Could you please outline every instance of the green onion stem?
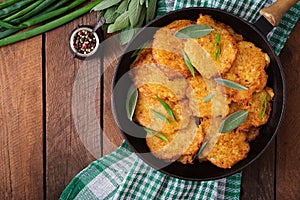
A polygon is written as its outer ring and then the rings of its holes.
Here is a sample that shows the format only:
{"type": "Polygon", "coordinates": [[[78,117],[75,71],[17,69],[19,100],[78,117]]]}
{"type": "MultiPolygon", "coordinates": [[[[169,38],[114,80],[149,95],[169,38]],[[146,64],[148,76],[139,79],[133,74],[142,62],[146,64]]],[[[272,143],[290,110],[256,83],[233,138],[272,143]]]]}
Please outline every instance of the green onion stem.
{"type": "MultiPolygon", "coordinates": [[[[16,34],[0,40],[0,46],[4,46],[10,44],[26,39],[30,38],[58,27],[66,23],[71,21],[76,18],[90,11],[90,9],[101,2],[103,0],[97,0],[75,11],[55,20],[48,23],[32,29],[18,34],[16,34]]],[[[49,18],[46,15],[45,18],[49,18]]]]}

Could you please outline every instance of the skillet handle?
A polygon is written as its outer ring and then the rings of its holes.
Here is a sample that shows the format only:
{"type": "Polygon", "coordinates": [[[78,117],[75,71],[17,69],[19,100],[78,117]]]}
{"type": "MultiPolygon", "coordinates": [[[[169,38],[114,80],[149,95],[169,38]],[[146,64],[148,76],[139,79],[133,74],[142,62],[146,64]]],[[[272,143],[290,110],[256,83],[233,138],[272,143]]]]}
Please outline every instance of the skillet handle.
{"type": "Polygon", "coordinates": [[[274,4],[268,7],[264,8],[260,10],[260,14],[264,16],[273,26],[275,26],[279,25],[281,19],[286,12],[295,4],[300,0],[277,0],[274,4]]]}

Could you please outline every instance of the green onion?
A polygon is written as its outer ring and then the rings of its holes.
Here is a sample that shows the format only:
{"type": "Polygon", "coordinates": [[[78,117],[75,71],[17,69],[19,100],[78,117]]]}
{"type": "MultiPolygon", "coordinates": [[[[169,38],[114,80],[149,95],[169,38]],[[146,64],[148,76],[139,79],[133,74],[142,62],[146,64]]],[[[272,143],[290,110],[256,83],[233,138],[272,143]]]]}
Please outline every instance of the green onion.
{"type": "Polygon", "coordinates": [[[19,28],[11,24],[4,21],[0,20],[0,26],[8,29],[12,29],[19,28]]]}
{"type": "Polygon", "coordinates": [[[198,152],[197,153],[197,157],[201,156],[200,155],[203,151],[207,145],[209,141],[208,140],[204,142],[201,146],[198,152]]]}
{"type": "Polygon", "coordinates": [[[172,118],[173,119],[177,122],[177,120],[172,110],[168,104],[162,99],[160,97],[156,96],[156,97],[163,106],[167,112],[172,118]]]}
{"type": "MultiPolygon", "coordinates": [[[[4,46],[10,44],[26,39],[30,38],[58,27],[88,12],[89,10],[102,1],[103,0],[97,0],[79,9],[60,18],[43,25],[40,26],[24,32],[10,36],[6,38],[0,40],[0,46],[4,46]]],[[[43,16],[43,17],[47,19],[47,15],[43,16]]]]}
{"type": "Polygon", "coordinates": [[[27,7],[26,7],[20,11],[4,19],[3,21],[7,21],[7,22],[22,16],[23,15],[27,13],[33,9],[42,2],[44,1],[42,0],[38,0],[40,1],[37,1],[27,7]]]}
{"type": "Polygon", "coordinates": [[[0,2],[0,9],[7,7],[19,1],[20,0],[6,0],[8,1],[0,2]]]}
{"type": "Polygon", "coordinates": [[[184,52],[183,51],[184,60],[187,67],[191,73],[194,78],[195,76],[194,67],[191,62],[186,53],[184,52]]]}
{"type": "Polygon", "coordinates": [[[22,1],[18,1],[15,3],[4,8],[0,10],[0,16],[5,16],[14,12],[15,11],[17,11],[23,7],[27,6],[27,5],[33,1],[35,0],[24,0],[22,1]]]}
{"type": "Polygon", "coordinates": [[[43,1],[37,6],[29,12],[22,16],[18,18],[11,21],[11,23],[16,24],[18,24],[27,19],[35,15],[40,12],[47,7],[48,7],[57,0],[46,0],[44,1],[43,1]]]}
{"type": "Polygon", "coordinates": [[[148,128],[144,127],[144,130],[151,135],[156,137],[166,142],[168,142],[168,139],[161,133],[148,128]]]}
{"type": "Polygon", "coordinates": [[[202,101],[204,103],[209,102],[214,96],[214,94],[212,93],[208,94],[202,101]]]}
{"type": "Polygon", "coordinates": [[[220,32],[218,32],[216,36],[216,40],[214,44],[214,56],[215,60],[218,60],[219,57],[221,52],[220,39],[221,39],[220,36],[220,32]]]}
{"type": "Polygon", "coordinates": [[[260,119],[264,119],[263,118],[265,115],[267,107],[267,96],[266,93],[263,97],[260,110],[260,119]]]}
{"type": "Polygon", "coordinates": [[[167,117],[160,113],[152,109],[151,110],[151,111],[154,115],[160,119],[169,123],[170,125],[171,123],[171,122],[167,117]]]}

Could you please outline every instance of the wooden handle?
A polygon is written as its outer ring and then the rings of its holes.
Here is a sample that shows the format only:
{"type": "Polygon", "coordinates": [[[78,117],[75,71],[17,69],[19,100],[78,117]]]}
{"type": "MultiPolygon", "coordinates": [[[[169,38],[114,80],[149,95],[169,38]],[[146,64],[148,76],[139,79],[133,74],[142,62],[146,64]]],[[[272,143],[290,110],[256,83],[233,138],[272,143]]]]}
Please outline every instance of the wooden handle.
{"type": "Polygon", "coordinates": [[[286,12],[295,4],[300,0],[277,0],[274,4],[268,7],[264,8],[260,10],[260,14],[264,16],[273,26],[277,26],[280,23],[281,19],[286,12]]]}

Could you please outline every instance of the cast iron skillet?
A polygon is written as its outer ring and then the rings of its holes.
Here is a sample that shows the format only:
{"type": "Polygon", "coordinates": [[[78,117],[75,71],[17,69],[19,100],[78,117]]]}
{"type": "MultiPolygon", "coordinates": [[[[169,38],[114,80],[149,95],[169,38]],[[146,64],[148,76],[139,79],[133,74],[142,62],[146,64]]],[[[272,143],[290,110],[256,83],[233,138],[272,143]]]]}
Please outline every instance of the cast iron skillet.
{"type": "MultiPolygon", "coordinates": [[[[259,157],[267,147],[275,136],[282,120],[285,106],[285,85],[284,76],[279,58],[275,53],[265,37],[255,25],[251,24],[236,16],[220,10],[209,8],[197,8],[189,8],[171,12],[151,22],[139,32],[131,42],[127,46],[122,55],[116,68],[113,80],[113,92],[112,99],[114,116],[123,136],[128,144],[137,154],[137,155],[149,165],[163,173],[177,178],[189,180],[208,180],[217,179],[231,175],[243,169],[259,157]],[[161,27],[167,25],[175,20],[184,19],[196,20],[200,13],[207,15],[211,15],[214,19],[229,25],[237,32],[243,35],[247,40],[252,42],[259,47],[270,56],[271,61],[267,70],[268,78],[267,85],[274,89],[275,95],[271,114],[269,120],[266,125],[261,128],[259,137],[250,144],[251,148],[247,158],[239,162],[230,169],[222,169],[215,166],[208,162],[199,163],[197,162],[191,165],[185,165],[175,162],[163,167],[164,162],[156,158],[150,153],[145,140],[145,131],[133,123],[128,120],[125,107],[128,90],[133,83],[128,76],[129,67],[133,60],[132,56],[133,50],[139,47],[146,42],[153,39],[153,35],[157,29],[149,29],[149,27],[161,27]]],[[[264,30],[262,32],[268,32],[264,30]]]]}

